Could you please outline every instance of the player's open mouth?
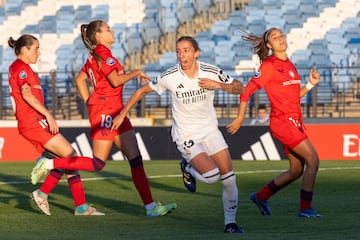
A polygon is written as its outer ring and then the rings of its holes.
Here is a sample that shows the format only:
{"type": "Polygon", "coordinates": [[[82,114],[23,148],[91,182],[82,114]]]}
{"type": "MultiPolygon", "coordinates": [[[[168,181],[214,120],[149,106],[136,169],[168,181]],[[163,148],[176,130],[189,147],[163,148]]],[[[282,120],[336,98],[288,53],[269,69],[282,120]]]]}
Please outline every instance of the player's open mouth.
{"type": "Polygon", "coordinates": [[[186,61],[180,61],[180,65],[183,67],[186,67],[188,62],[186,61]]]}

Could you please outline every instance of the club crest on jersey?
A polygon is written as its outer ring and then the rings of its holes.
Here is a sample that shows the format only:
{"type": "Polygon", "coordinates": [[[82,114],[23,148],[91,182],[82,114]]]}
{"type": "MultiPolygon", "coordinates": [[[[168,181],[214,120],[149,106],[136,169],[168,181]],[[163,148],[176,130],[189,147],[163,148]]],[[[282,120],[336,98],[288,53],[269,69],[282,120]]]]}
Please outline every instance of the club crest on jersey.
{"type": "Polygon", "coordinates": [[[20,79],[24,79],[28,77],[27,76],[26,70],[25,72],[24,70],[20,72],[19,75],[20,79]]]}
{"type": "Polygon", "coordinates": [[[153,78],[152,80],[152,84],[155,85],[159,82],[158,81],[157,78],[153,78]]]}
{"type": "Polygon", "coordinates": [[[106,60],[106,64],[110,66],[114,65],[115,63],[115,62],[113,58],[109,58],[106,60]]]}
{"type": "Polygon", "coordinates": [[[261,76],[261,72],[259,69],[254,75],[255,78],[259,78],[261,76]]]}

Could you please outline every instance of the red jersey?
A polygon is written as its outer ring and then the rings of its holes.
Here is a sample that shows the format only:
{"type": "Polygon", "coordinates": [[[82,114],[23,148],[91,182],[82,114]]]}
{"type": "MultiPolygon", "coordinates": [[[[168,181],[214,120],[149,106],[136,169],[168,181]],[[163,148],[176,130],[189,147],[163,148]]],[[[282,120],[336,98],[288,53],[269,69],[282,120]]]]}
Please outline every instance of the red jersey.
{"type": "Polygon", "coordinates": [[[301,79],[294,65],[289,59],[285,60],[281,60],[274,56],[271,56],[263,61],[259,69],[259,70],[246,86],[246,92],[240,96],[240,101],[244,102],[249,100],[250,96],[257,90],[264,87],[270,102],[271,110],[270,117],[285,115],[293,115],[301,118],[300,92],[301,84],[301,79]]]}
{"type": "Polygon", "coordinates": [[[123,85],[118,87],[113,87],[107,77],[112,71],[116,71],[120,74],[124,73],[123,72],[123,68],[119,61],[114,57],[109,49],[103,45],[98,44],[94,50],[94,51],[101,59],[101,63],[99,64],[93,55],[89,54],[88,58],[85,64],[82,69],[89,77],[94,88],[94,93],[90,97],[88,103],[90,105],[108,105],[114,104],[122,108],[123,104],[122,97],[123,85]]]}
{"type": "Polygon", "coordinates": [[[32,128],[34,127],[34,123],[38,124],[39,120],[44,119],[44,116],[31,107],[23,98],[21,92],[21,87],[27,83],[31,87],[31,91],[33,95],[37,98],[40,103],[44,105],[44,99],[40,82],[37,76],[33,71],[30,66],[19,59],[16,59],[9,67],[9,81],[10,93],[16,118],[18,121],[18,125],[19,131],[26,129],[32,128]]]}

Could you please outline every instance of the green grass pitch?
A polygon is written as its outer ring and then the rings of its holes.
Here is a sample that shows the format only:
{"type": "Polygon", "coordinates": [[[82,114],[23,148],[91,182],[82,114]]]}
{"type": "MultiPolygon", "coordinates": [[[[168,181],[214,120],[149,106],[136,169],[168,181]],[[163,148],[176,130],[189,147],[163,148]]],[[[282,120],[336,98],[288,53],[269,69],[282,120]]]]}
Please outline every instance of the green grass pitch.
{"type": "Polygon", "coordinates": [[[239,190],[239,206],[237,216],[238,223],[247,233],[242,236],[223,233],[223,212],[221,198],[221,182],[212,185],[198,184],[196,193],[188,193],[183,186],[178,161],[146,161],[145,166],[152,189],[154,200],[164,203],[176,202],[178,206],[174,212],[165,216],[153,218],[146,217],[144,208],[130,178],[128,162],[119,162],[109,161],[103,171],[98,173],[81,172],[88,202],[101,211],[105,212],[107,216],[74,216],[74,206],[67,183],[63,181],[57,186],[49,198],[50,209],[53,216],[42,215],[28,195],[36,188],[29,181],[29,176],[34,163],[28,162],[0,162],[0,239],[60,239],[64,240],[121,239],[207,239],[274,239],[278,240],[317,239],[360,239],[359,229],[360,209],[360,161],[321,161],[314,195],[313,206],[323,217],[319,219],[301,219],[297,217],[299,202],[300,179],[279,192],[270,199],[270,206],[273,212],[272,216],[261,216],[257,208],[248,198],[251,192],[256,191],[280,172],[288,167],[288,161],[233,161],[239,190]]]}

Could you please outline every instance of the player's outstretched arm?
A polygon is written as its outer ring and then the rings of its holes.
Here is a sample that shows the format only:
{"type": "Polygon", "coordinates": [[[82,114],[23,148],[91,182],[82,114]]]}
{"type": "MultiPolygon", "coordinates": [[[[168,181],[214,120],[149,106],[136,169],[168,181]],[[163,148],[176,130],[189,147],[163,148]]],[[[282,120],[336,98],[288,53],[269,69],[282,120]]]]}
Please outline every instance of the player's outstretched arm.
{"type": "Polygon", "coordinates": [[[245,92],[245,88],[241,82],[237,80],[235,80],[235,78],[233,82],[229,84],[216,81],[212,80],[208,78],[199,78],[199,86],[203,88],[210,89],[220,89],[226,92],[233,94],[241,94],[245,92]]]}
{"type": "Polygon", "coordinates": [[[147,84],[143,86],[136,91],[134,93],[129,99],[127,103],[121,111],[113,120],[111,131],[118,128],[122,123],[126,115],[135,104],[140,100],[148,93],[153,91],[153,89],[147,84]]]}
{"type": "Polygon", "coordinates": [[[247,106],[247,102],[240,102],[238,114],[237,118],[234,119],[227,127],[227,131],[231,134],[235,134],[240,128],[242,124],[244,119],[247,106]]]}
{"type": "Polygon", "coordinates": [[[134,70],[127,73],[120,74],[115,71],[111,72],[108,76],[108,80],[111,82],[112,86],[116,87],[120,86],[124,84],[130,80],[134,78],[138,78],[138,82],[140,81],[139,79],[144,80],[148,82],[151,80],[151,77],[147,75],[143,72],[140,70],[134,70]]]}

